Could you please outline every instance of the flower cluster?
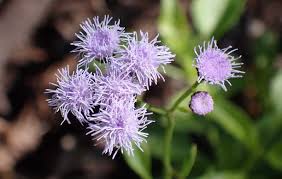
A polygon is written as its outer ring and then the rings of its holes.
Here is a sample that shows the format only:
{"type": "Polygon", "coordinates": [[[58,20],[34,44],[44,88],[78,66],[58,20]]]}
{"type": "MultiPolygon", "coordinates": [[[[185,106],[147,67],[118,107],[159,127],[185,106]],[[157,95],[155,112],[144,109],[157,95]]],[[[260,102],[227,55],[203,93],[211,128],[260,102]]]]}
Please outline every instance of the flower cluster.
{"type": "MultiPolygon", "coordinates": [[[[198,73],[198,83],[204,81],[212,85],[220,85],[224,91],[228,91],[225,85],[226,82],[231,86],[229,79],[234,78],[238,78],[242,77],[243,71],[237,70],[244,64],[235,62],[242,57],[240,56],[236,58],[231,55],[231,54],[238,49],[234,49],[230,46],[221,50],[217,45],[217,41],[212,38],[210,42],[209,41],[206,45],[205,41],[201,47],[199,44],[198,48],[194,49],[196,56],[195,60],[196,64],[194,65],[197,69],[198,73]]],[[[206,92],[197,92],[192,95],[191,100],[189,106],[192,112],[199,115],[205,115],[213,110],[213,100],[211,96],[206,92]]]]}
{"type": "Polygon", "coordinates": [[[144,132],[148,124],[154,122],[146,117],[150,114],[144,106],[135,108],[136,96],[149,89],[152,84],[156,84],[159,78],[164,79],[158,69],[169,63],[173,61],[174,56],[166,46],[161,45],[158,36],[149,41],[148,33],[141,32],[126,33],[123,27],[119,27],[119,21],[113,22],[109,16],[105,16],[101,22],[98,17],[94,17],[93,21],[89,19],[81,24],[82,31],[76,35],[79,40],[72,43],[76,48],[72,52],[78,52],[81,57],[77,66],[77,70],[70,75],[68,67],[61,69],[57,75],[57,84],[52,84],[57,89],[46,89],[52,95],[48,101],[49,105],[55,108],[56,111],[60,111],[65,121],[70,122],[68,115],[70,111],[80,122],[80,123],[87,126],[88,132],[97,142],[101,142],[105,145],[103,153],[110,155],[114,158],[118,151],[125,151],[132,155],[134,149],[134,145],[141,149],[141,143],[146,140],[148,134],[144,132]],[[96,66],[96,72],[88,72],[90,64],[96,66]],[[97,63],[104,65],[103,71],[99,68],[97,63]]]}

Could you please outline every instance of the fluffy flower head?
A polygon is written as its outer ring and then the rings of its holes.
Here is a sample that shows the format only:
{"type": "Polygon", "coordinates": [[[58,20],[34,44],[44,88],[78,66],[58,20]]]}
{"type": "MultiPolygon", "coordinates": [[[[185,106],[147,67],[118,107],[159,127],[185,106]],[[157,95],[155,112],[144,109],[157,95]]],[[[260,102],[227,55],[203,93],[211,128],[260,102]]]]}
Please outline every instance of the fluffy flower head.
{"type": "Polygon", "coordinates": [[[101,110],[99,113],[95,114],[91,120],[96,123],[90,123],[88,128],[91,129],[89,133],[95,138],[97,142],[104,142],[105,146],[103,153],[110,155],[114,155],[111,157],[114,158],[118,151],[121,150],[121,152],[126,151],[129,155],[133,155],[133,147],[134,143],[141,151],[142,149],[140,144],[145,141],[148,134],[142,131],[153,121],[148,120],[146,116],[149,114],[144,107],[137,109],[133,106],[135,101],[132,97],[131,99],[115,100],[106,108],[101,110]]]}
{"type": "Polygon", "coordinates": [[[149,41],[148,33],[144,33],[140,30],[140,37],[138,37],[138,33],[134,32],[132,37],[129,38],[128,42],[128,46],[120,52],[121,57],[112,62],[115,63],[123,70],[130,71],[133,76],[137,79],[139,83],[147,88],[154,82],[156,85],[158,77],[164,80],[163,76],[158,72],[158,68],[161,66],[163,69],[163,65],[170,63],[173,61],[174,56],[169,50],[166,46],[158,45],[161,42],[157,40],[158,36],[156,36],[153,40],[149,41]]]}
{"type": "Polygon", "coordinates": [[[136,83],[134,83],[132,78],[127,71],[123,72],[121,70],[114,68],[108,67],[107,73],[106,74],[102,74],[102,72],[98,70],[94,75],[95,87],[95,93],[97,100],[98,101],[99,101],[101,105],[106,104],[111,104],[112,99],[116,99],[132,97],[138,95],[140,95],[145,89],[140,85],[136,83]]]}
{"type": "Polygon", "coordinates": [[[104,18],[100,23],[99,17],[94,17],[92,22],[89,18],[83,23],[81,25],[82,31],[76,35],[79,40],[72,43],[77,48],[72,52],[78,52],[82,54],[82,58],[79,65],[86,65],[96,58],[102,60],[112,56],[115,51],[119,49],[119,45],[120,41],[124,39],[128,35],[124,32],[124,28],[119,26],[119,20],[112,25],[110,25],[112,18],[108,16],[104,16],[104,18]]]}
{"type": "Polygon", "coordinates": [[[202,91],[200,91],[195,93],[191,96],[191,100],[189,106],[193,113],[200,115],[205,115],[213,110],[213,100],[211,96],[210,96],[208,92],[202,91]]]}
{"type": "Polygon", "coordinates": [[[225,85],[225,81],[226,82],[231,85],[229,81],[230,78],[234,78],[243,77],[239,74],[245,73],[236,69],[241,67],[242,63],[238,63],[235,61],[241,57],[235,58],[230,54],[233,52],[237,50],[238,49],[232,49],[232,47],[230,46],[226,48],[222,49],[218,48],[216,40],[212,39],[206,46],[205,41],[203,45],[204,46],[198,46],[198,50],[196,47],[194,50],[197,56],[196,59],[196,63],[195,65],[198,71],[198,82],[201,82],[203,80],[209,83],[210,84],[220,85],[225,91],[227,90],[225,85]]]}
{"type": "Polygon", "coordinates": [[[56,89],[47,89],[46,92],[52,94],[51,98],[47,100],[49,105],[55,108],[57,112],[60,111],[64,119],[62,122],[67,121],[69,124],[68,113],[70,112],[77,117],[80,123],[86,122],[85,116],[88,116],[92,110],[94,106],[95,98],[94,91],[93,87],[94,87],[93,75],[85,70],[77,70],[71,74],[69,72],[69,66],[60,70],[58,70],[59,74],[56,74],[57,78],[57,84],[50,83],[56,87],[56,89]]]}

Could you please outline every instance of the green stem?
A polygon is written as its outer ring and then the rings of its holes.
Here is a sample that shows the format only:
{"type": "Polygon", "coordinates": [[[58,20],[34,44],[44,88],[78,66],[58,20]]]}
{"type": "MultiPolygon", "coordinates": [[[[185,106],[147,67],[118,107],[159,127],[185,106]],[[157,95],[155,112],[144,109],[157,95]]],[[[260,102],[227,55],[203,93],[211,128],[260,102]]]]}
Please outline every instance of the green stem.
{"type": "Polygon", "coordinates": [[[175,122],[173,119],[173,115],[174,111],[178,108],[179,104],[184,100],[196,89],[199,84],[197,81],[193,84],[193,85],[182,94],[174,103],[171,108],[169,108],[166,114],[167,120],[167,125],[165,130],[164,143],[164,156],[163,160],[164,170],[164,178],[167,179],[172,179],[173,175],[173,168],[171,165],[171,146],[173,135],[174,128],[175,126],[175,122]]]}
{"type": "Polygon", "coordinates": [[[148,110],[158,114],[161,115],[166,115],[167,113],[167,111],[165,109],[158,107],[147,104],[148,105],[146,105],[148,110]]]}
{"type": "Polygon", "coordinates": [[[165,131],[164,142],[164,157],[163,161],[164,169],[164,178],[167,179],[172,179],[173,169],[171,165],[171,143],[173,135],[173,133],[175,125],[175,121],[173,120],[171,115],[169,114],[167,117],[167,126],[165,131]]]}
{"type": "Polygon", "coordinates": [[[160,115],[166,115],[167,113],[167,111],[163,108],[154,106],[146,103],[141,100],[138,100],[138,103],[141,105],[146,105],[146,106],[148,110],[160,115]]]}
{"type": "Polygon", "coordinates": [[[188,89],[177,99],[169,110],[169,113],[173,113],[177,108],[181,102],[187,98],[197,87],[199,84],[197,81],[188,89]]]}

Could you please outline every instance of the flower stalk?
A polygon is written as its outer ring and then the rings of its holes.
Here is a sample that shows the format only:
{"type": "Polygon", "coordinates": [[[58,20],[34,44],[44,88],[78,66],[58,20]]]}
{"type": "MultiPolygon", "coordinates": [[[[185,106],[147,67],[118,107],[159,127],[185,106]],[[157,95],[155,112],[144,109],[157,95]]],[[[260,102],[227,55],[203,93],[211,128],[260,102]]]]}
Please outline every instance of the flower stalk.
{"type": "Polygon", "coordinates": [[[171,165],[171,143],[172,141],[175,124],[175,122],[172,118],[172,115],[170,114],[168,114],[167,119],[167,124],[165,132],[164,143],[164,157],[163,161],[164,169],[164,178],[167,179],[171,179],[173,174],[173,167],[171,165]]]}
{"type": "Polygon", "coordinates": [[[176,100],[172,106],[172,107],[167,110],[167,125],[165,130],[164,143],[164,154],[163,158],[164,172],[164,178],[167,179],[171,179],[173,176],[173,168],[171,165],[171,146],[173,135],[174,130],[175,126],[175,121],[173,118],[173,114],[175,111],[183,101],[184,100],[192,93],[194,92],[197,87],[198,87],[199,83],[197,81],[189,88],[176,100]]]}
{"type": "Polygon", "coordinates": [[[193,92],[194,92],[197,87],[198,87],[199,83],[197,81],[189,88],[176,100],[172,106],[168,111],[170,112],[168,113],[173,113],[178,107],[180,103],[184,100],[193,92]]]}

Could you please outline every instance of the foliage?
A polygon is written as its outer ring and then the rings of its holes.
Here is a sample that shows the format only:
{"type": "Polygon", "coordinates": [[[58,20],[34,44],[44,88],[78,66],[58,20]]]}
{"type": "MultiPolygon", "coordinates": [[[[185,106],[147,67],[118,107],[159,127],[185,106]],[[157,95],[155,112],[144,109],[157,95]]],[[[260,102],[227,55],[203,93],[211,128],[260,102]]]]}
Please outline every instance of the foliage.
{"type": "MultiPolygon", "coordinates": [[[[179,178],[186,178],[190,172],[189,178],[206,179],[204,178],[227,179],[264,178],[282,178],[282,123],[281,110],[282,102],[280,91],[282,87],[282,72],[274,69],[273,64],[277,46],[277,40],[275,34],[267,30],[261,37],[257,38],[249,50],[253,53],[254,63],[252,70],[246,70],[246,75],[237,83],[233,89],[226,94],[215,88],[210,88],[204,85],[200,86],[213,94],[215,105],[214,111],[206,117],[195,116],[187,109],[187,101],[180,104],[180,109],[175,114],[175,129],[172,142],[171,158],[174,170],[173,174],[179,178]],[[242,95],[252,88],[257,89],[257,102],[261,107],[260,116],[252,116],[246,112],[246,106],[237,105],[232,99],[242,95]]],[[[159,23],[159,32],[165,44],[169,46],[176,55],[176,66],[168,66],[167,75],[175,80],[185,81],[185,83],[192,84],[196,79],[197,74],[192,65],[194,56],[193,48],[196,44],[200,44],[202,40],[208,40],[213,36],[220,38],[238,22],[244,11],[246,0],[193,0],[190,7],[192,18],[192,25],[188,22],[187,18],[177,1],[173,0],[162,0],[161,5],[159,23]],[[191,26],[195,27],[196,31],[192,30],[191,26]]],[[[166,120],[155,114],[156,123],[150,130],[150,136],[148,140],[148,146],[152,159],[159,161],[164,154],[164,149],[163,139],[166,120]]],[[[130,166],[142,178],[149,178],[149,174],[144,176],[144,168],[138,167],[143,162],[138,154],[136,162],[140,162],[140,164],[133,164],[129,161],[130,166]]],[[[176,94],[170,101],[174,101],[180,94],[176,94]]],[[[154,172],[158,177],[162,172],[154,172]]],[[[243,61],[249,61],[243,55],[243,61]]]]}

